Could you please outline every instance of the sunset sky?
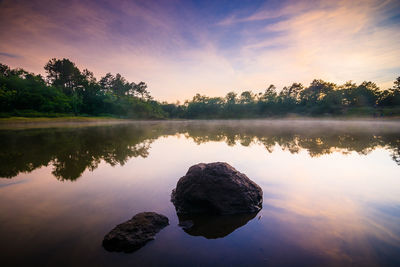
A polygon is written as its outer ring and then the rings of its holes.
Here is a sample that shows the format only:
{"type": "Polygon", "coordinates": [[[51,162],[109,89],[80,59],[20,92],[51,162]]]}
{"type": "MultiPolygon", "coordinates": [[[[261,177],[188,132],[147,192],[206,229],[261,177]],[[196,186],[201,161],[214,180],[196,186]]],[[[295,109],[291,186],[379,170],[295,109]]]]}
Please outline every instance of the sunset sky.
{"type": "Polygon", "coordinates": [[[0,0],[0,62],[15,67],[21,67],[33,72],[44,74],[43,66],[51,58],[69,58],[81,68],[88,68],[99,78],[108,72],[120,73],[130,81],[148,83],[150,93],[158,100],[174,102],[189,99],[196,93],[212,96],[223,96],[229,91],[240,92],[244,90],[263,91],[271,82],[279,88],[294,82],[310,83],[313,78],[320,78],[331,82],[340,83],[350,80],[357,82],[372,80],[384,89],[392,86],[394,79],[400,75],[400,0],[375,1],[371,0],[351,1],[243,1],[208,1],[204,0],[194,1],[100,1],[0,0]]]}

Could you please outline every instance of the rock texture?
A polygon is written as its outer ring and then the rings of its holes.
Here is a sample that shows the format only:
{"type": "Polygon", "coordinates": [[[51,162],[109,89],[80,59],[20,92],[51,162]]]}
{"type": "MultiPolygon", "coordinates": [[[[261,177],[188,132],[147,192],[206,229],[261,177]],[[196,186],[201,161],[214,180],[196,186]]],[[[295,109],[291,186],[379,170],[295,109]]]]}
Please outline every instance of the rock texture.
{"type": "Polygon", "coordinates": [[[252,181],[244,174],[239,172],[227,163],[219,162],[206,164],[202,163],[190,167],[187,173],[178,182],[176,188],[172,191],[171,200],[175,206],[178,215],[181,214],[205,213],[214,214],[226,214],[251,213],[258,212],[262,207],[262,190],[257,184],[252,181]]]}
{"type": "Polygon", "coordinates": [[[143,212],[137,214],[130,220],[118,225],[105,236],[103,241],[103,245],[106,250],[111,251],[117,251],[132,252],[142,247],[149,241],[154,239],[155,234],[168,225],[169,221],[167,217],[153,212],[143,212]]]}

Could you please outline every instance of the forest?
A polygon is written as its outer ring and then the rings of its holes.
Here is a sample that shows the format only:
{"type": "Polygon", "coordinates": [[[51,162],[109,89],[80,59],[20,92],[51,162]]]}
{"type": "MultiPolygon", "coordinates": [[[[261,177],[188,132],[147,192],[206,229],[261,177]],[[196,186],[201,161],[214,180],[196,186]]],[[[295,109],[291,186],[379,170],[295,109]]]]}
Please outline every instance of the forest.
{"type": "Polygon", "coordinates": [[[14,116],[27,117],[97,116],[137,119],[214,119],[279,117],[292,115],[305,116],[369,116],[377,117],[396,116],[400,115],[400,76],[395,80],[393,87],[386,89],[381,89],[374,82],[368,81],[357,84],[350,81],[340,85],[318,79],[313,80],[308,87],[300,83],[294,83],[279,90],[274,85],[270,85],[262,92],[255,92],[248,90],[238,93],[231,91],[224,97],[213,97],[197,94],[190,100],[186,100],[182,105],[178,102],[175,104],[156,101],[151,95],[145,82],[130,82],[119,73],[115,74],[108,73],[98,80],[91,71],[86,69],[80,70],[76,65],[68,59],[57,59],[53,58],[48,61],[44,68],[47,77],[32,73],[20,68],[12,69],[8,66],[0,63],[0,117],[10,117],[14,116]]]}

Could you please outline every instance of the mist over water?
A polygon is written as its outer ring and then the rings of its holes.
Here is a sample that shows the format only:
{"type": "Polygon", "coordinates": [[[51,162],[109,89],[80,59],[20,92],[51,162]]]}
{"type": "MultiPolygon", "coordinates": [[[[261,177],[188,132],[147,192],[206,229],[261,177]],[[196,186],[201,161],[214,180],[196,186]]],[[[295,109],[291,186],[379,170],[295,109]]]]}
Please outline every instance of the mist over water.
{"type": "Polygon", "coordinates": [[[302,265],[306,266],[337,265],[376,265],[395,266],[399,264],[400,238],[400,122],[375,120],[294,120],[156,121],[78,127],[60,124],[53,125],[49,128],[5,129],[0,130],[0,219],[0,246],[3,255],[0,260],[1,266],[34,264],[47,265],[76,265],[91,264],[103,266],[116,265],[223,265],[302,265]],[[195,163],[227,161],[262,187],[264,194],[263,208],[256,216],[224,218],[195,218],[201,224],[191,232],[178,227],[179,220],[169,196],[179,178],[195,163]],[[141,211],[155,211],[167,215],[171,224],[160,232],[155,240],[133,254],[110,253],[101,248],[101,240],[110,229],[141,211]]]}

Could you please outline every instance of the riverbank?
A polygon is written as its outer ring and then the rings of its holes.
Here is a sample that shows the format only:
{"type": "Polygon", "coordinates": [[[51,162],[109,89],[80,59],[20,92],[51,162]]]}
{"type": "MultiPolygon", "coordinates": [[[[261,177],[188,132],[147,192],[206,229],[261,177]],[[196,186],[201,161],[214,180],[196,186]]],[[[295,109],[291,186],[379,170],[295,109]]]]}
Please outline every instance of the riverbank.
{"type": "Polygon", "coordinates": [[[127,119],[114,118],[112,117],[93,117],[75,116],[71,116],[69,117],[16,117],[0,118],[0,123],[31,123],[42,122],[40,123],[47,122],[86,122],[107,121],[123,121],[127,119]]]}
{"type": "MultiPolygon", "coordinates": [[[[122,122],[143,121],[149,121],[144,119],[136,120],[138,119],[128,119],[109,117],[96,117],[74,116],[70,116],[68,117],[16,117],[0,118],[0,125],[11,124],[25,124],[48,123],[90,123],[113,122],[122,122]]],[[[301,116],[294,114],[290,114],[285,116],[258,117],[252,118],[209,118],[187,119],[181,119],[175,118],[165,119],[161,121],[184,121],[188,120],[193,121],[200,121],[209,120],[213,121],[246,120],[400,120],[400,116],[377,117],[369,116],[301,116]]],[[[153,121],[155,120],[148,120],[153,121]]]]}
{"type": "Polygon", "coordinates": [[[314,117],[304,116],[291,115],[287,116],[258,118],[223,119],[209,118],[211,119],[175,119],[177,118],[160,120],[143,120],[125,119],[109,117],[73,117],[55,117],[51,118],[45,117],[37,117],[33,118],[25,117],[20,117],[0,118],[0,130],[15,129],[48,128],[84,127],[89,126],[112,125],[128,123],[146,123],[150,122],[154,123],[183,122],[203,123],[208,121],[214,123],[222,122],[220,123],[243,122],[243,123],[250,122],[254,123],[267,122],[274,123],[280,121],[284,121],[299,124],[317,122],[349,122],[354,121],[375,123],[376,122],[400,122],[400,116],[384,117],[377,117],[363,116],[357,117],[341,116],[333,117],[329,116],[323,117],[314,117]]]}
{"type": "Polygon", "coordinates": [[[33,128],[52,127],[85,126],[92,125],[115,124],[130,122],[132,120],[109,117],[88,117],[73,116],[69,117],[18,117],[0,118],[0,129],[19,128],[33,128]]]}

